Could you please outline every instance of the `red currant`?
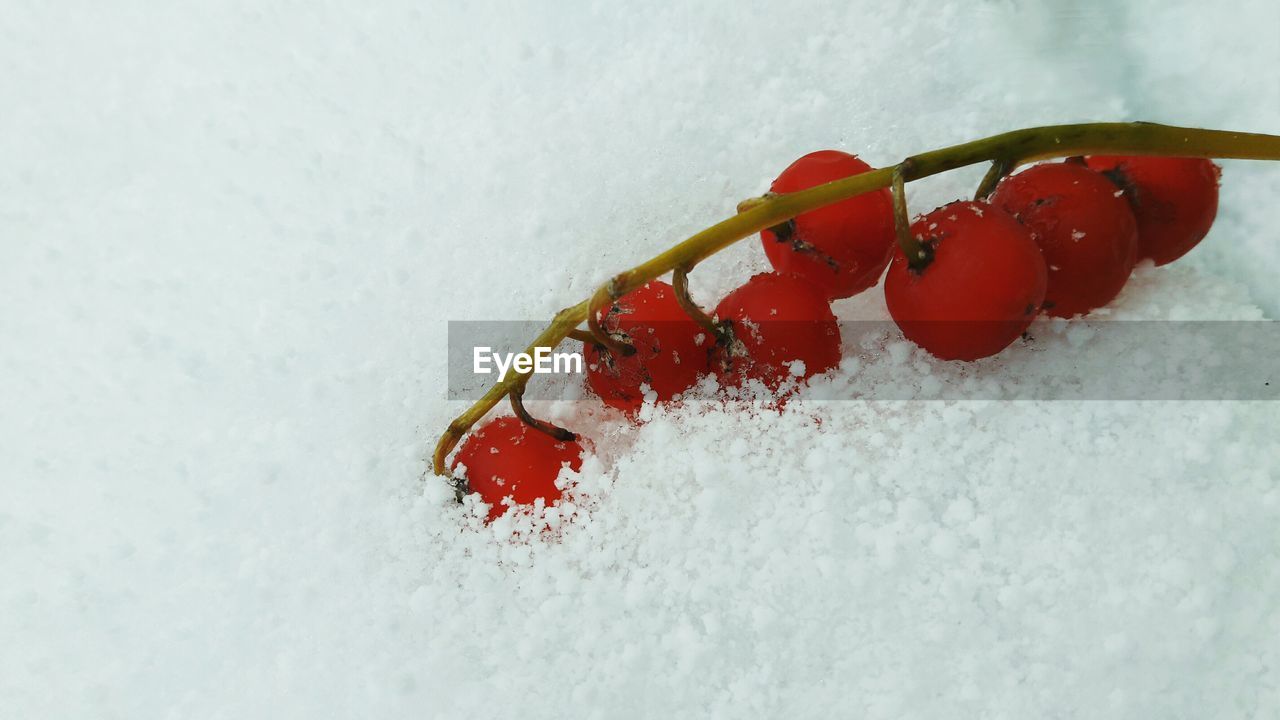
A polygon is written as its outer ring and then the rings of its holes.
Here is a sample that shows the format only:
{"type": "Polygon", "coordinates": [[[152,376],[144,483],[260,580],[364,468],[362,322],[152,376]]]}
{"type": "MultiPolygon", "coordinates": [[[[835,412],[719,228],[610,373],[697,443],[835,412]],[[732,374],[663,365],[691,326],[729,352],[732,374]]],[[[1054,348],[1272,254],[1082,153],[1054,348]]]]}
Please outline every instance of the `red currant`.
{"type": "Polygon", "coordinates": [[[1116,187],[1104,177],[1082,165],[1073,163],[1040,164],[1004,179],[991,197],[991,203],[1011,214],[1030,229],[1043,254],[1048,272],[1048,283],[1043,306],[1046,313],[1060,317],[1072,317],[1105,305],[1116,297],[1130,276],[1137,259],[1137,224],[1127,202],[1116,196],[1116,187]]]}
{"type": "Polygon", "coordinates": [[[659,401],[667,401],[692,386],[710,367],[709,357],[715,340],[681,309],[672,286],[662,281],[654,280],[624,296],[613,304],[601,324],[606,331],[633,345],[637,352],[627,356],[588,342],[584,348],[588,384],[605,404],[633,414],[644,404],[645,384],[659,401]]]}
{"type": "Polygon", "coordinates": [[[885,294],[889,312],[906,337],[940,359],[973,360],[994,355],[1016,340],[1033,320],[1046,294],[1046,264],[1029,230],[1004,211],[981,202],[957,201],[928,213],[912,224],[911,231],[932,253],[932,261],[920,271],[910,269],[902,250],[896,251],[885,282],[885,294]]]}
{"type": "Polygon", "coordinates": [[[510,509],[503,501],[509,497],[513,505],[531,505],[541,498],[548,507],[560,499],[562,491],[554,484],[562,468],[566,465],[575,472],[581,468],[584,449],[580,442],[557,440],[512,416],[503,416],[494,419],[473,432],[466,438],[450,466],[465,479],[470,491],[478,494],[489,506],[488,521],[492,522],[510,509]]]}
{"type": "MultiPolygon", "coordinates": [[[[875,284],[888,263],[895,236],[891,195],[886,188],[850,198],[803,214],[775,229],[762,232],[763,247],[770,262],[779,273],[796,275],[817,286],[831,299],[849,297],[875,284]]],[[[871,170],[870,166],[855,156],[835,150],[823,150],[805,155],[783,171],[771,185],[771,191],[778,193],[794,192],[871,170]]]]}
{"type": "Polygon", "coordinates": [[[1087,166],[1104,174],[1123,190],[1134,212],[1138,227],[1138,257],[1153,259],[1156,265],[1163,265],[1174,261],[1194,248],[1207,234],[1216,216],[1218,203],[1220,168],[1209,159],[1143,156],[1132,157],[1112,156],[1095,156],[1086,158],[1087,166]]]}
{"type": "Polygon", "coordinates": [[[762,273],[755,276],[723,298],[714,312],[721,323],[727,323],[733,341],[719,348],[719,366],[723,371],[722,384],[728,386],[740,385],[744,380],[757,379],[774,391],[789,379],[805,379],[833,368],[839,363],[841,353],[839,328],[828,301],[818,289],[797,276],[762,273]]]}

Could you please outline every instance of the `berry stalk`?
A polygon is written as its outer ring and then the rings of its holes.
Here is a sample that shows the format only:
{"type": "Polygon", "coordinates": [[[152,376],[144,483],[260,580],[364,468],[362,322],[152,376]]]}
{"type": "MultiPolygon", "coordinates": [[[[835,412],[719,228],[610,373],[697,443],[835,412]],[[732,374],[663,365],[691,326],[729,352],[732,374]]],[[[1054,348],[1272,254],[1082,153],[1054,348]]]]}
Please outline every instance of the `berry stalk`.
{"type": "MultiPolygon", "coordinates": [[[[1136,123],[1094,123],[1046,126],[1017,130],[912,156],[898,164],[831,182],[798,192],[763,196],[743,203],[738,214],[701,231],[651,259],[613,277],[586,300],[561,310],[526,351],[532,355],[538,347],[555,347],[570,335],[581,337],[578,326],[606,310],[611,303],[648,282],[680,267],[685,274],[701,261],[736,242],[815,209],[871,191],[902,184],[977,163],[990,162],[994,165],[981,185],[980,194],[1020,164],[1042,159],[1099,154],[1143,155],[1264,160],[1280,160],[1280,136],[1136,123]]],[[[438,475],[446,475],[445,460],[464,434],[505,397],[522,391],[530,375],[513,372],[490,388],[477,402],[451,422],[433,452],[433,471],[438,475]]],[[[904,239],[904,251],[920,253],[918,245],[910,235],[904,239]]],[[[593,327],[593,336],[608,343],[609,339],[593,327]]]]}

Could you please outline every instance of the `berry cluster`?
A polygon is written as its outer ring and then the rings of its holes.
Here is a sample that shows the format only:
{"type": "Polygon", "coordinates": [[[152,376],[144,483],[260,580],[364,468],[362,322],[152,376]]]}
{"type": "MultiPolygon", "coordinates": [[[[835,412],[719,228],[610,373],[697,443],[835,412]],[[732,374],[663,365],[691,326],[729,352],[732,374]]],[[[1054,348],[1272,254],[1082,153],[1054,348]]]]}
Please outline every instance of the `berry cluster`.
{"type": "MultiPolygon", "coordinates": [[[[871,289],[883,275],[886,306],[905,337],[940,359],[968,361],[993,356],[1021,337],[1038,313],[1070,318],[1106,305],[1118,295],[1139,260],[1150,259],[1160,266],[1184,255],[1205,236],[1216,214],[1219,170],[1210,160],[1192,158],[1092,156],[1035,165],[999,180],[987,197],[944,205],[906,225],[904,199],[881,187],[802,214],[761,232],[761,243],[774,272],[755,275],[721,299],[709,316],[691,300],[679,269],[674,285],[654,278],[588,316],[593,333],[583,341],[588,386],[600,400],[635,421],[643,404],[675,401],[702,377],[713,373],[723,388],[761,387],[782,403],[798,382],[835,367],[842,357],[840,332],[829,302],[871,289]]],[[[514,506],[556,502],[561,495],[555,481],[563,468],[579,469],[584,446],[574,434],[529,419],[514,395],[521,418],[498,417],[470,436],[453,459],[453,471],[490,506],[490,521],[514,506]]],[[[792,193],[873,170],[856,156],[828,149],[799,158],[772,182],[771,193],[792,193]]]]}
{"type": "Polygon", "coordinates": [[[1037,165],[1002,180],[987,201],[958,201],[935,210],[912,223],[911,234],[932,255],[929,264],[914,269],[899,250],[885,280],[887,309],[907,337],[940,359],[974,360],[996,354],[1019,338],[1040,311],[1056,317],[1074,317],[1106,305],[1118,295],[1139,260],[1150,258],[1159,266],[1184,255],[1205,236],[1216,214],[1219,170],[1210,160],[1190,158],[1134,157],[1093,157],[1037,165]]]}

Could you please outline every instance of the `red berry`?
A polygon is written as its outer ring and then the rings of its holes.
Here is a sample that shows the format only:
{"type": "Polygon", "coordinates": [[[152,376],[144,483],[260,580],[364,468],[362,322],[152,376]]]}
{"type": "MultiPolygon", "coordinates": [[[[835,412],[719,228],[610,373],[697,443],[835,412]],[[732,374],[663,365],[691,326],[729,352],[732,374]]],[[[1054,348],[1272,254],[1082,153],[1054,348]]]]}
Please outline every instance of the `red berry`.
{"type": "MultiPolygon", "coordinates": [[[[831,299],[849,297],[875,284],[888,263],[895,236],[891,196],[887,188],[859,195],[798,216],[790,223],[784,224],[780,233],[767,230],[761,233],[764,249],[772,266],[780,273],[796,275],[818,286],[831,299]]],[[[771,191],[778,193],[794,192],[843,178],[864,173],[873,169],[855,156],[835,150],[824,150],[805,155],[783,171],[771,185],[771,191]]]]}
{"type": "Polygon", "coordinates": [[[561,498],[561,491],[554,483],[564,465],[577,472],[582,464],[583,445],[576,441],[559,441],[512,416],[503,416],[494,419],[473,432],[466,438],[451,464],[451,468],[466,479],[470,491],[476,493],[490,506],[488,522],[500,517],[510,508],[502,501],[509,497],[514,505],[531,505],[541,498],[549,507],[561,498]]]}
{"type": "Polygon", "coordinates": [[[889,312],[906,337],[940,359],[973,360],[994,355],[1016,340],[1033,320],[1046,294],[1046,264],[1028,229],[1004,211],[984,203],[957,200],[918,219],[910,228],[915,237],[933,249],[933,260],[919,272],[910,269],[901,250],[896,251],[886,279],[885,292],[889,312]]]}
{"type": "Polygon", "coordinates": [[[1137,224],[1127,202],[1116,196],[1116,187],[1101,175],[1078,163],[1040,164],[1004,179],[991,197],[991,203],[1011,214],[1030,229],[1043,254],[1048,272],[1048,283],[1043,306],[1046,313],[1060,317],[1072,317],[1105,305],[1116,297],[1130,276],[1137,259],[1137,224]]]}
{"type": "Polygon", "coordinates": [[[1216,217],[1220,168],[1209,159],[1143,156],[1134,157],[1094,156],[1086,158],[1087,166],[1104,174],[1123,190],[1134,212],[1138,227],[1138,257],[1153,259],[1156,265],[1167,264],[1186,254],[1204,238],[1216,217]]]}
{"type": "Polygon", "coordinates": [[[672,286],[662,281],[654,280],[626,295],[613,304],[601,323],[605,330],[614,336],[621,335],[636,348],[636,353],[626,356],[587,342],[584,348],[588,383],[605,404],[633,414],[644,404],[644,384],[655,394],[658,401],[667,401],[692,386],[700,375],[710,370],[709,356],[715,340],[681,309],[672,286]]]}
{"type": "Polygon", "coordinates": [[[726,347],[719,348],[719,367],[723,370],[722,383],[727,386],[737,385],[748,379],[757,379],[775,391],[788,379],[805,379],[835,367],[840,361],[840,334],[836,319],[827,300],[819,290],[804,280],[795,276],[764,273],[755,276],[723,298],[714,312],[720,321],[728,324],[734,340],[726,347]]]}

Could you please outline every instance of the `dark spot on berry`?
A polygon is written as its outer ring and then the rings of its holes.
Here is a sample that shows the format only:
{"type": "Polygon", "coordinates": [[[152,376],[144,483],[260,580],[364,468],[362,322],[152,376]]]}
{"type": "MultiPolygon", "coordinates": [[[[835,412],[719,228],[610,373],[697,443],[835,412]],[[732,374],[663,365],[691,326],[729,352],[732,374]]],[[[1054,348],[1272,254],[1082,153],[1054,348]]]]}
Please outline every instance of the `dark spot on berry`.
{"type": "Polygon", "coordinates": [[[1024,314],[1029,315],[1033,314],[1035,311],[1035,304],[1028,304],[1025,309],[1024,314]]]}
{"type": "Polygon", "coordinates": [[[597,345],[596,347],[600,349],[601,359],[607,372],[616,376],[617,372],[614,356],[605,345],[597,345]]]}
{"type": "Polygon", "coordinates": [[[942,239],[942,236],[932,235],[927,238],[920,240],[922,258],[909,260],[908,267],[908,271],[916,275],[920,275],[934,260],[936,253],[936,248],[942,239]]]}
{"type": "Polygon", "coordinates": [[[831,256],[818,250],[818,248],[798,236],[796,222],[792,219],[768,229],[774,236],[776,242],[789,244],[796,253],[817,255],[833,272],[839,273],[840,264],[831,256]]]}
{"type": "Polygon", "coordinates": [[[1120,189],[1124,191],[1125,195],[1133,202],[1137,201],[1136,187],[1125,171],[1126,166],[1123,162],[1113,168],[1105,170],[1101,173],[1120,189]]]}
{"type": "Polygon", "coordinates": [[[1053,301],[1045,300],[1041,306],[1042,310],[1049,310],[1055,307],[1057,305],[1053,301]]]}
{"type": "Polygon", "coordinates": [[[795,235],[796,227],[794,219],[790,219],[782,223],[768,229],[774,234],[775,241],[782,243],[789,243],[793,241],[795,235]]]}
{"type": "Polygon", "coordinates": [[[465,496],[470,493],[469,483],[466,478],[462,476],[450,477],[447,483],[453,488],[456,502],[461,504],[465,496]]]}

